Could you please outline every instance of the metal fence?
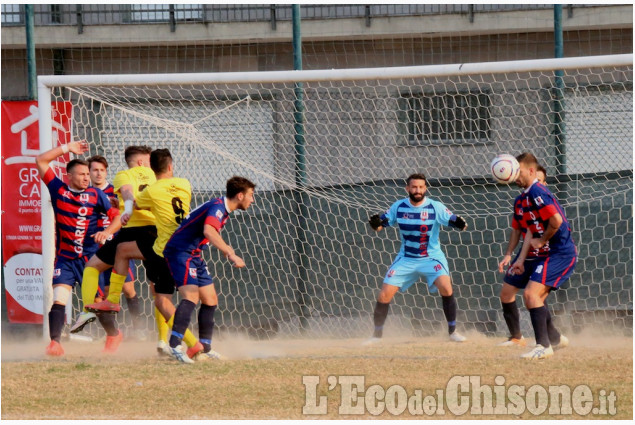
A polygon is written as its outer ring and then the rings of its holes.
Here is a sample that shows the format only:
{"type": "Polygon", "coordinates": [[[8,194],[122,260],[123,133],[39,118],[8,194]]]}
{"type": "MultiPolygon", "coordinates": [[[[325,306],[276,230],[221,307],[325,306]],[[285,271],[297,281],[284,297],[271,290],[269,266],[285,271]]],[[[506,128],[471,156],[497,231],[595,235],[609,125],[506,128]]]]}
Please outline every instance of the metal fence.
{"type": "MultiPolygon", "coordinates": [[[[270,21],[274,30],[276,21],[291,21],[291,5],[260,5],[174,4],[37,4],[34,7],[34,21],[36,26],[55,25],[71,25],[80,28],[84,25],[113,25],[117,24],[190,23],[262,22],[270,21]]],[[[485,12],[501,12],[517,10],[542,10],[554,8],[549,4],[500,4],[496,5],[476,4],[411,4],[361,5],[301,5],[301,18],[306,20],[317,19],[366,18],[366,26],[372,26],[372,17],[437,15],[444,14],[468,14],[472,20],[474,14],[485,12]]],[[[1,4],[1,25],[23,26],[25,22],[24,5],[16,4],[1,4]]],[[[566,5],[569,17],[573,16],[575,8],[594,6],[580,3],[580,5],[566,5]]]]}

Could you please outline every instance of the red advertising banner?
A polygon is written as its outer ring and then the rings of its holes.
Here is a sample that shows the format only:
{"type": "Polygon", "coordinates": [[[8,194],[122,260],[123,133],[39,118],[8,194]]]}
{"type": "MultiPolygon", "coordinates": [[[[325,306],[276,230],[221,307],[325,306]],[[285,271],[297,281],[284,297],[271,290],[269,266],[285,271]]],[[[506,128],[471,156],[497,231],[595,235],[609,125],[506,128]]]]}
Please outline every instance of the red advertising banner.
{"type": "MultiPolygon", "coordinates": [[[[35,163],[35,158],[39,153],[39,127],[37,101],[2,101],[1,105],[2,113],[1,117],[2,179],[2,250],[8,317],[12,323],[43,323],[43,284],[51,284],[51,282],[42,282],[41,203],[41,181],[35,163]]],[[[69,102],[54,102],[52,106],[53,120],[53,146],[68,143],[71,139],[70,129],[72,106],[69,102]]],[[[59,158],[59,162],[50,165],[56,168],[63,165],[67,158],[59,158]]]]}

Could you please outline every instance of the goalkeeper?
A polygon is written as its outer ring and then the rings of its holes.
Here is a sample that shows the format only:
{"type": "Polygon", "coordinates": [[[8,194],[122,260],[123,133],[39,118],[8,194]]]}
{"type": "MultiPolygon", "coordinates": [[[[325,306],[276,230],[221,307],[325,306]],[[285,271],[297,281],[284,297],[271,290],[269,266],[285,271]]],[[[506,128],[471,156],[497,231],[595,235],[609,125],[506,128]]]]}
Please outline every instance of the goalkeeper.
{"type": "Polygon", "coordinates": [[[426,197],[427,183],[424,174],[412,174],[406,179],[408,197],[395,202],[385,214],[370,216],[369,223],[374,230],[379,231],[385,227],[398,225],[402,241],[402,245],[399,253],[387,272],[380,292],[378,296],[374,312],[374,330],[373,337],[366,341],[365,345],[379,342],[382,337],[384,324],[389,310],[389,304],[398,291],[404,292],[423,276],[426,280],[431,293],[441,293],[444,314],[448,324],[449,340],[461,343],[467,339],[456,331],[456,314],[457,306],[452,287],[447,260],[439,245],[439,232],[441,226],[448,226],[463,230],[468,229],[464,219],[454,214],[441,203],[426,197]]]}

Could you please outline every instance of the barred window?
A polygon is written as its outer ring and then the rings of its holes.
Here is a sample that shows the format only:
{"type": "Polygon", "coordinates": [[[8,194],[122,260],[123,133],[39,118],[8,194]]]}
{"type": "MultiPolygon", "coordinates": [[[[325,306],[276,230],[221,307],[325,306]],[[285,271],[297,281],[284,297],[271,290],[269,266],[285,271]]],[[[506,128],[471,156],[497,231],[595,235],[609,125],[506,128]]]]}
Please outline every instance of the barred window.
{"type": "Polygon", "coordinates": [[[23,20],[21,10],[21,5],[17,4],[1,4],[1,24],[18,24],[23,23],[23,20]]]}
{"type": "MultiPolygon", "coordinates": [[[[169,21],[170,17],[169,9],[170,5],[166,4],[131,4],[130,6],[131,10],[130,17],[131,22],[165,22],[169,21]]],[[[178,21],[197,20],[203,20],[203,8],[201,4],[174,4],[175,19],[178,21]]]]}
{"type": "Polygon", "coordinates": [[[407,145],[431,145],[475,144],[487,142],[489,138],[490,100],[488,93],[471,93],[466,93],[423,94],[405,97],[406,114],[401,115],[407,119],[407,145]]]}

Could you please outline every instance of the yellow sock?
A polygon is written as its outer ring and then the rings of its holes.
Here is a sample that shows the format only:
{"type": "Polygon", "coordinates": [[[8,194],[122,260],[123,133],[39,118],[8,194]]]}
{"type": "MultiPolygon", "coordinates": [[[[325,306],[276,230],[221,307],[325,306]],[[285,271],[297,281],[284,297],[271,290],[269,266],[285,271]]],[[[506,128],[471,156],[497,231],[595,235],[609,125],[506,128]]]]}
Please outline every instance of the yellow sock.
{"type": "Polygon", "coordinates": [[[90,267],[85,267],[83,274],[82,281],[81,291],[83,307],[85,312],[85,305],[91,304],[95,302],[95,296],[97,292],[99,285],[99,277],[100,273],[96,268],[90,267]]]}
{"type": "Polygon", "coordinates": [[[115,304],[119,304],[122,290],[125,280],[127,276],[118,274],[113,271],[111,274],[110,283],[109,294],[107,298],[109,301],[115,304]]]}
{"type": "Polygon", "coordinates": [[[159,339],[167,344],[168,342],[168,337],[169,327],[165,319],[156,306],[155,305],[154,311],[155,319],[157,327],[159,339]]]}
{"type": "MultiPolygon", "coordinates": [[[[198,341],[198,340],[189,329],[186,329],[186,330],[184,334],[183,340],[189,348],[193,347],[198,341]]],[[[168,320],[167,325],[169,328],[173,328],[172,327],[174,320],[174,315],[168,320]]]]}

